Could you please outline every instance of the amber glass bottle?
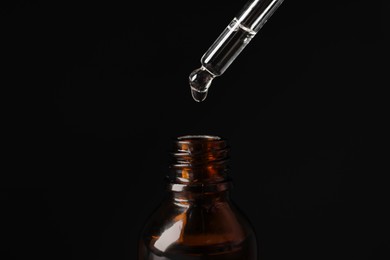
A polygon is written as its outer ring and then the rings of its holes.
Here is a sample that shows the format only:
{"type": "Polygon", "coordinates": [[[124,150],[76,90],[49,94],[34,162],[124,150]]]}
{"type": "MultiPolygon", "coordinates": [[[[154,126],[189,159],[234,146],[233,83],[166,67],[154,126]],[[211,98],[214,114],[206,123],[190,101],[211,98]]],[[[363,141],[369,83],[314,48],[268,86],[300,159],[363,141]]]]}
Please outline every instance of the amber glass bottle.
{"type": "Polygon", "coordinates": [[[145,225],[139,243],[139,260],[257,260],[257,244],[254,231],[247,220],[230,199],[231,182],[228,173],[228,162],[229,148],[226,140],[218,136],[184,136],[177,138],[174,143],[173,160],[168,178],[168,196],[157,209],[145,225]]]}

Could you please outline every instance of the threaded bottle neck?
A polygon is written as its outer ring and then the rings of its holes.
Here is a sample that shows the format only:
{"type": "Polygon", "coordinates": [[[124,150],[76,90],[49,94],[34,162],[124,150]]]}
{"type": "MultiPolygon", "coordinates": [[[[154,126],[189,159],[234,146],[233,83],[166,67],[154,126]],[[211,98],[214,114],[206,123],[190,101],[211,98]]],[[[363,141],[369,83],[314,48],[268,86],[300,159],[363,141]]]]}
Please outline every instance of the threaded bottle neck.
{"type": "Polygon", "coordinates": [[[174,145],[172,155],[173,162],[171,163],[170,170],[169,180],[171,184],[177,184],[183,186],[206,186],[220,183],[224,183],[229,180],[228,171],[229,147],[227,143],[227,140],[217,136],[195,135],[191,135],[189,136],[183,136],[179,137],[174,141],[174,145]]]}

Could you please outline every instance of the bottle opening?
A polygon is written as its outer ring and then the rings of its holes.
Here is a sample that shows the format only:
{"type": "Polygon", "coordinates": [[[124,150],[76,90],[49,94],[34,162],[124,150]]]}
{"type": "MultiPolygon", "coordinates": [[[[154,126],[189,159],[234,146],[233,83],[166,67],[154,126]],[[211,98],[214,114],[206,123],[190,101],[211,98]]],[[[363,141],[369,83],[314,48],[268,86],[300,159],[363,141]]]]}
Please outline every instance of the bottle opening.
{"type": "Polygon", "coordinates": [[[222,138],[218,136],[206,135],[186,135],[182,136],[179,136],[177,139],[180,141],[198,141],[217,140],[221,140],[222,138]]]}
{"type": "Polygon", "coordinates": [[[208,135],[186,135],[180,136],[174,141],[175,146],[173,149],[179,152],[186,152],[194,154],[200,154],[204,153],[208,151],[213,151],[222,150],[227,148],[227,143],[226,139],[218,136],[208,135]]]}

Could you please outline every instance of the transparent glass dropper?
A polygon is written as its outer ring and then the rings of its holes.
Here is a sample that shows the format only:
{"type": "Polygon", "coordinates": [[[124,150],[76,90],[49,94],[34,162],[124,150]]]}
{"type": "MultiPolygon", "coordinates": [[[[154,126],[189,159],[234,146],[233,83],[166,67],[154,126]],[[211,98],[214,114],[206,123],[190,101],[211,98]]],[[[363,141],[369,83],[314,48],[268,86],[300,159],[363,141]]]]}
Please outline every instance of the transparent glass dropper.
{"type": "Polygon", "coordinates": [[[195,101],[200,102],[206,99],[209,88],[213,79],[218,76],[221,76],[241,52],[277,9],[284,0],[250,0],[239,13],[230,23],[201,58],[201,67],[195,70],[190,74],[189,79],[191,90],[191,94],[195,101]]]}

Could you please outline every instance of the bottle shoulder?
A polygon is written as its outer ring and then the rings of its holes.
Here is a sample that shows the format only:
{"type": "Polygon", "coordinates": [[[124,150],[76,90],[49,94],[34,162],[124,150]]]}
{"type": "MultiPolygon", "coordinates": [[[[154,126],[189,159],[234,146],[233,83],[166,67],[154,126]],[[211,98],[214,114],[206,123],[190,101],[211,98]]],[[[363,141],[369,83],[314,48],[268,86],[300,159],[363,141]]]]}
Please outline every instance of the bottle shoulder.
{"type": "Polygon", "coordinates": [[[171,249],[178,247],[194,248],[220,245],[221,246],[228,244],[241,244],[249,238],[255,239],[254,231],[247,219],[232,201],[217,201],[214,203],[174,203],[168,200],[161,204],[159,208],[153,213],[146,225],[143,232],[143,241],[155,250],[164,252],[168,247],[171,249]]]}

